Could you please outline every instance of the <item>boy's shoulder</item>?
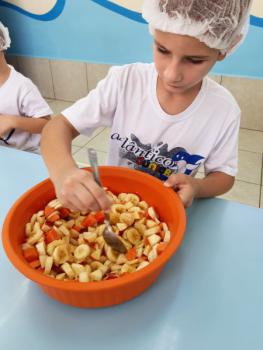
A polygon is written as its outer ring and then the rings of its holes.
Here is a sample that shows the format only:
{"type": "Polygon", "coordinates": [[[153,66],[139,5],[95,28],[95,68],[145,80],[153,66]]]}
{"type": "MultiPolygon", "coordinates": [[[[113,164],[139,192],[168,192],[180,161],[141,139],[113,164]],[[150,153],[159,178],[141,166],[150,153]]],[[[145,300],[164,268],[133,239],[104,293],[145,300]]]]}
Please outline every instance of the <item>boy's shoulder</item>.
{"type": "Polygon", "coordinates": [[[154,71],[154,64],[152,63],[143,63],[139,62],[137,63],[133,63],[120,66],[112,66],[109,71],[109,73],[110,73],[121,76],[129,76],[134,75],[138,77],[139,76],[151,75],[154,71]]]}
{"type": "Polygon", "coordinates": [[[206,95],[215,101],[218,101],[218,104],[222,104],[231,106],[232,108],[237,110],[237,112],[240,112],[240,108],[235,98],[229,90],[214,80],[208,77],[206,77],[206,95]]]}
{"type": "Polygon", "coordinates": [[[13,85],[20,89],[22,88],[26,91],[28,91],[32,89],[35,85],[32,81],[21,73],[16,70],[13,66],[9,66],[11,70],[10,77],[10,78],[12,85],[13,85]]]}

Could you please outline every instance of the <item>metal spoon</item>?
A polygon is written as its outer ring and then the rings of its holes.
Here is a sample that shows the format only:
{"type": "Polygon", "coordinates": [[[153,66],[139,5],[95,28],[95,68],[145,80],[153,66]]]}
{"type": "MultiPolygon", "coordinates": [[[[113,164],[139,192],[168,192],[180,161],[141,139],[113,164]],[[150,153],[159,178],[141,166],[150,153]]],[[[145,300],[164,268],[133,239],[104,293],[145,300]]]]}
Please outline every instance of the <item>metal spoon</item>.
{"type": "MultiPolygon", "coordinates": [[[[127,251],[126,247],[116,234],[114,232],[109,221],[106,217],[104,221],[106,227],[103,233],[103,237],[107,244],[115,250],[121,253],[126,253],[127,251]]],[[[99,171],[97,158],[97,154],[95,150],[91,148],[88,148],[88,155],[89,161],[93,171],[93,175],[96,182],[99,186],[103,188],[102,184],[101,183],[99,171]]]]}

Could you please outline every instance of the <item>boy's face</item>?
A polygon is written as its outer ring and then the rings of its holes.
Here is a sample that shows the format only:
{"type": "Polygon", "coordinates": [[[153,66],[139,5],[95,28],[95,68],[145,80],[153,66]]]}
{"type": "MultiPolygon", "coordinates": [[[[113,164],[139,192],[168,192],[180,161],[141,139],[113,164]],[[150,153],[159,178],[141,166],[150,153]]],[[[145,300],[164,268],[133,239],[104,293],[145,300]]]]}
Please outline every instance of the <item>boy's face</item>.
{"type": "Polygon", "coordinates": [[[186,92],[198,85],[211,69],[216,62],[224,59],[224,55],[220,54],[218,50],[209,48],[198,40],[190,36],[180,35],[154,30],[154,61],[158,74],[160,82],[165,91],[171,94],[181,94],[186,92]]]}

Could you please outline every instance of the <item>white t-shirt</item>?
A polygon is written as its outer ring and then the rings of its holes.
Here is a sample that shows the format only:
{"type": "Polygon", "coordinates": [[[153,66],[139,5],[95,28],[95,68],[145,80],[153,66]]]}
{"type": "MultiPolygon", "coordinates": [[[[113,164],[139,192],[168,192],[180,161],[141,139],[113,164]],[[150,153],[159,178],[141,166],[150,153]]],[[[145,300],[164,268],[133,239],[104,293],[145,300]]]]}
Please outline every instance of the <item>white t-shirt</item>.
{"type": "Polygon", "coordinates": [[[111,68],[106,78],[99,83],[96,89],[92,90],[89,94],[62,112],[72,125],[82,134],[90,135],[94,129],[100,126],[110,126],[111,130],[109,143],[108,164],[131,167],[151,174],[163,180],[173,173],[183,173],[189,175],[195,175],[199,167],[203,164],[206,174],[218,171],[234,176],[237,171],[237,148],[240,117],[240,110],[234,98],[225,88],[208,78],[204,79],[199,93],[191,105],[182,113],[172,116],[164,112],[159,103],[156,93],[157,73],[153,64],[138,63],[119,67],[111,68]]]}
{"type": "MultiPolygon", "coordinates": [[[[12,115],[39,118],[47,115],[51,115],[52,111],[41,95],[38,89],[31,80],[27,78],[18,72],[11,66],[9,66],[11,70],[8,78],[0,88],[0,123],[1,121],[2,115],[12,115]]],[[[39,152],[40,134],[32,134],[28,132],[16,129],[8,141],[10,147],[33,152],[39,152]]],[[[0,146],[8,146],[2,141],[0,141],[0,146]]],[[[7,137],[8,133],[5,135],[1,137],[3,138],[7,137]]]]}

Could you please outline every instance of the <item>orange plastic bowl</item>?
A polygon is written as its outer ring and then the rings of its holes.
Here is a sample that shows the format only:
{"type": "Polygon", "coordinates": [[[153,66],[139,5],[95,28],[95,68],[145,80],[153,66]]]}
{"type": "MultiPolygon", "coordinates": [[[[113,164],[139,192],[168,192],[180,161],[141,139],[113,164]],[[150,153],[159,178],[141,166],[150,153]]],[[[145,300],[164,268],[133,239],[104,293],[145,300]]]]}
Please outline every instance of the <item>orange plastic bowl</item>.
{"type": "Polygon", "coordinates": [[[144,200],[155,208],[162,221],[166,222],[171,232],[171,239],[165,251],[146,267],[140,270],[116,279],[97,282],[82,283],[74,281],[60,281],[46,276],[40,272],[31,268],[22,255],[21,243],[25,240],[25,225],[34,213],[43,209],[46,204],[56,196],[51,181],[47,179],[31,188],[16,201],[10,210],[4,222],[3,229],[3,245],[6,253],[12,264],[25,276],[36,283],[46,294],[60,302],[78,307],[87,307],[91,308],[111,306],[130,300],[141,293],[155,281],[164,266],[176,251],[181,243],[184,234],[186,223],[185,211],[181,202],[176,193],[171,189],[164,187],[162,182],[149,175],[142,172],[122,167],[100,166],[103,185],[115,193],[128,192],[137,194],[144,200]]]}

